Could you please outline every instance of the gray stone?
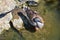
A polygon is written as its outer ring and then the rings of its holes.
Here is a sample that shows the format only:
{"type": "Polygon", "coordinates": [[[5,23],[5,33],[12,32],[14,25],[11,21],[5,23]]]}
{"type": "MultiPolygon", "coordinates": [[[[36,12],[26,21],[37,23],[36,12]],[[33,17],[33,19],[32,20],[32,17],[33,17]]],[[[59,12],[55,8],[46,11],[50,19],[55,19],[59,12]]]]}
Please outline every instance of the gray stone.
{"type": "Polygon", "coordinates": [[[20,17],[17,19],[13,19],[12,24],[13,22],[14,29],[15,27],[18,31],[19,30],[23,28],[23,22],[21,18],[20,17]]]}
{"type": "Polygon", "coordinates": [[[13,0],[0,0],[0,14],[8,12],[15,8],[16,2],[13,0]]]}
{"type": "Polygon", "coordinates": [[[18,1],[25,3],[23,2],[29,1],[33,1],[38,2],[40,0],[20,0],[18,1]]]}
{"type": "Polygon", "coordinates": [[[18,16],[18,12],[19,12],[23,9],[15,8],[13,12],[12,11],[13,15],[12,13],[13,17],[12,21],[14,28],[17,28],[15,29],[19,30],[23,28],[23,21],[19,15],[18,16]]]}
{"type": "Polygon", "coordinates": [[[0,34],[5,30],[9,30],[10,26],[10,24],[9,23],[12,18],[12,16],[11,12],[9,13],[3,17],[1,18],[0,19],[0,34]]]}

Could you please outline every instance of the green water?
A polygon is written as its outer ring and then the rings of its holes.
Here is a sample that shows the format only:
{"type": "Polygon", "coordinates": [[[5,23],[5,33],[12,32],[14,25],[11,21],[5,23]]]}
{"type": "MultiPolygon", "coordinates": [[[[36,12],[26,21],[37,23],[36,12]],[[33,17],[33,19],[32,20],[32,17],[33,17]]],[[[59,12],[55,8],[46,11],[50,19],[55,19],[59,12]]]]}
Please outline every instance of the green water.
{"type": "Polygon", "coordinates": [[[52,9],[53,8],[49,9],[49,7],[47,8],[44,7],[43,3],[37,7],[32,7],[33,9],[38,11],[40,14],[40,16],[42,16],[45,22],[44,28],[39,30],[40,31],[33,32],[33,33],[25,29],[23,29],[20,31],[22,35],[22,36],[18,33],[12,29],[8,30],[10,31],[6,31],[1,35],[0,36],[0,40],[60,40],[60,16],[59,12],[55,9],[54,8],[52,9]]]}

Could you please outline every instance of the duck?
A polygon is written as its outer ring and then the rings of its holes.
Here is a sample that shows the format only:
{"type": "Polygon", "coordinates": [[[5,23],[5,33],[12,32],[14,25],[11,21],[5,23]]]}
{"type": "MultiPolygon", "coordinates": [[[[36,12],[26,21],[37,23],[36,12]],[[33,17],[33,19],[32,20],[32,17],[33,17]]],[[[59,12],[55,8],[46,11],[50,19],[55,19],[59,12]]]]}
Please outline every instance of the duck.
{"type": "Polygon", "coordinates": [[[23,9],[26,13],[30,24],[34,26],[36,29],[37,31],[39,28],[42,29],[44,25],[44,21],[42,17],[40,15],[39,16],[37,11],[33,11],[30,7],[24,6],[23,5],[23,9]]]}

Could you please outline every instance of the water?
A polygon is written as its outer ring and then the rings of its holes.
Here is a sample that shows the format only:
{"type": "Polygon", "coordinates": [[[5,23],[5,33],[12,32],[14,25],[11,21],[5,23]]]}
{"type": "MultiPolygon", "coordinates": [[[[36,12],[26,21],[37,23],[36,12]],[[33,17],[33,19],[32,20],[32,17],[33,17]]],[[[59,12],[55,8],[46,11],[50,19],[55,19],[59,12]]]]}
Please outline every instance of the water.
{"type": "Polygon", "coordinates": [[[18,32],[17,32],[13,29],[12,28],[8,31],[3,31],[5,32],[1,35],[0,36],[0,40],[60,40],[60,15],[58,11],[57,12],[57,8],[56,10],[54,9],[45,9],[45,12],[44,10],[43,12],[44,8],[42,4],[41,5],[37,7],[33,7],[32,6],[33,10],[37,10],[40,14],[40,16],[42,16],[45,22],[44,28],[39,30],[39,31],[32,32],[28,30],[24,29],[23,29],[18,32]],[[20,33],[21,33],[21,34],[20,35],[20,33]],[[22,35],[22,36],[21,37],[21,35],[22,35]]]}

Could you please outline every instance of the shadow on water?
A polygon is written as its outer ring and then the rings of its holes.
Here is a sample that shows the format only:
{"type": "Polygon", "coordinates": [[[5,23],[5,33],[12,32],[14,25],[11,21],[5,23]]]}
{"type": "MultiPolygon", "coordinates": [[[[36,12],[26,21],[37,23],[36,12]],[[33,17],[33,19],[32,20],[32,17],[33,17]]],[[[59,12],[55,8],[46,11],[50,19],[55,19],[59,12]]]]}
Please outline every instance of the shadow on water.
{"type": "Polygon", "coordinates": [[[14,27],[11,21],[9,22],[12,29],[16,32],[17,32],[20,37],[20,40],[25,40],[25,39],[22,34],[22,32],[20,32],[15,28],[14,27]]]}
{"type": "MultiPolygon", "coordinates": [[[[60,0],[58,0],[58,4],[55,11],[57,14],[57,18],[59,25],[59,29],[60,27],[60,0]]],[[[60,40],[60,34],[59,36],[59,40],[60,40]]],[[[59,33],[60,33],[60,32],[59,31],[59,33]]]]}
{"type": "Polygon", "coordinates": [[[48,0],[44,0],[46,4],[46,6],[51,6],[49,5],[54,4],[54,1],[53,0],[49,0],[48,2],[48,0]]]}
{"type": "Polygon", "coordinates": [[[60,23],[60,0],[58,0],[58,4],[56,8],[56,11],[55,11],[58,15],[57,16],[59,17],[57,17],[60,23]]]}
{"type": "Polygon", "coordinates": [[[18,15],[22,18],[24,25],[25,29],[33,33],[36,31],[35,27],[29,24],[28,19],[24,16],[22,12],[18,12],[18,15]]]}

